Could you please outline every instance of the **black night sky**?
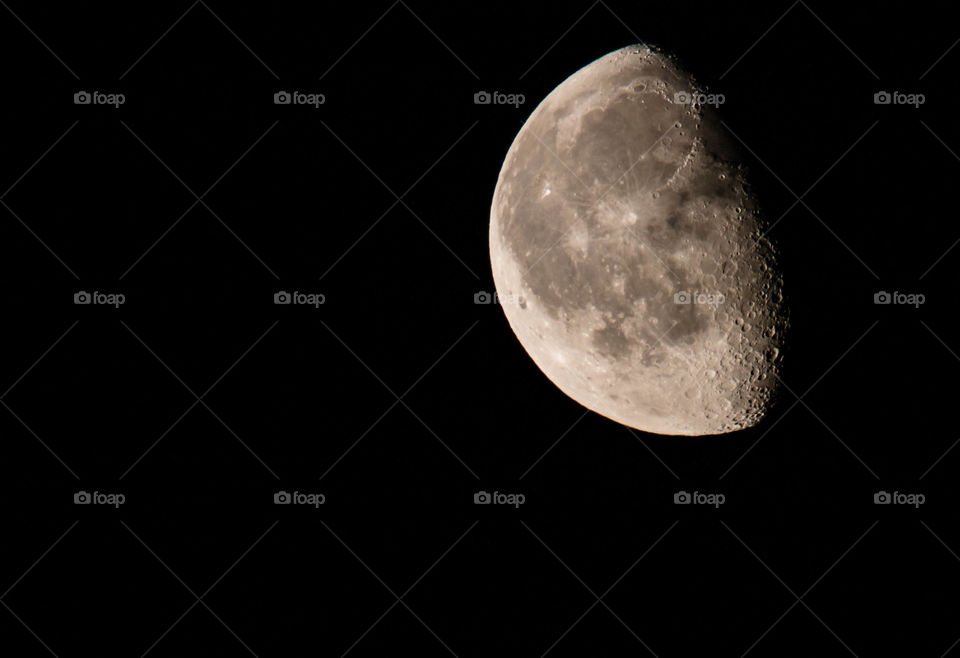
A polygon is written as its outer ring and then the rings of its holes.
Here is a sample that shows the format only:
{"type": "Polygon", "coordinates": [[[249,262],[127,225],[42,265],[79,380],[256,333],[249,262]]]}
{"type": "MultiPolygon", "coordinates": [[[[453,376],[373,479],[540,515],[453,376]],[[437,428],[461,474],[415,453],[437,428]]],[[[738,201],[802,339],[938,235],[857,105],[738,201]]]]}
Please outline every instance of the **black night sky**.
{"type": "Polygon", "coordinates": [[[430,656],[950,655],[960,637],[957,431],[952,421],[960,366],[955,287],[960,236],[954,200],[960,161],[957,28],[945,3],[886,6],[811,1],[697,5],[603,0],[579,3],[251,3],[43,4],[3,0],[0,14],[3,84],[0,196],[0,299],[5,310],[0,391],[0,654],[14,656],[430,656]],[[506,150],[535,105],[570,74],[606,53],[641,41],[665,49],[726,102],[718,111],[739,142],[780,254],[791,318],[781,394],[765,420],[724,437],[666,437],[631,430],[585,409],[559,391],[525,354],[497,304],[474,304],[476,294],[493,290],[487,239],[491,199],[506,150]],[[723,505],[675,505],[677,492],[723,495],[723,505]],[[524,95],[519,106],[474,103],[480,91],[524,95]],[[923,304],[874,303],[881,292],[922,296],[923,304]],[[512,496],[513,504],[475,505],[478,491],[512,496]]]}

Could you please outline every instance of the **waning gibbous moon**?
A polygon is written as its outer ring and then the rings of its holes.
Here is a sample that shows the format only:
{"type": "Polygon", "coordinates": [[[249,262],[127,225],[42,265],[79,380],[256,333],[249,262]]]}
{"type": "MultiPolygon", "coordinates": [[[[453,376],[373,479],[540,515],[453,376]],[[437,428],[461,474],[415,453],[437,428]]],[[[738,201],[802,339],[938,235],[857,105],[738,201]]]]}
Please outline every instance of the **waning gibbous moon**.
{"type": "Polygon", "coordinates": [[[776,388],[787,316],[775,251],[762,232],[765,227],[731,136],[716,115],[717,96],[710,96],[670,57],[645,46],[633,46],[607,54],[570,76],[546,97],[527,120],[506,155],[492,203],[489,235],[491,264],[499,301],[516,336],[538,367],[561,390],[582,405],[617,422],[643,431],[671,435],[702,435],[726,433],[754,425],[765,414],[776,388]]]}

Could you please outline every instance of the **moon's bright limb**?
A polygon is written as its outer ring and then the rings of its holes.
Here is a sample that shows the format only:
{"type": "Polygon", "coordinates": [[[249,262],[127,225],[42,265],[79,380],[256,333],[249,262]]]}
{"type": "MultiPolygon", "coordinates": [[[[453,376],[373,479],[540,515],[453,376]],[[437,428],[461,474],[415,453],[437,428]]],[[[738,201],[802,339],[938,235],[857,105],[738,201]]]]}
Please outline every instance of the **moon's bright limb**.
{"type": "Polygon", "coordinates": [[[549,94],[528,119],[511,146],[501,170],[491,210],[490,255],[498,297],[513,330],[535,363],[562,391],[586,407],[625,425],[660,434],[697,435],[724,433],[751,426],[763,416],[776,384],[782,337],[787,323],[780,278],[771,244],[761,235],[763,226],[729,136],[708,104],[710,99],[670,57],[638,45],[610,53],[575,73],[549,94]]]}

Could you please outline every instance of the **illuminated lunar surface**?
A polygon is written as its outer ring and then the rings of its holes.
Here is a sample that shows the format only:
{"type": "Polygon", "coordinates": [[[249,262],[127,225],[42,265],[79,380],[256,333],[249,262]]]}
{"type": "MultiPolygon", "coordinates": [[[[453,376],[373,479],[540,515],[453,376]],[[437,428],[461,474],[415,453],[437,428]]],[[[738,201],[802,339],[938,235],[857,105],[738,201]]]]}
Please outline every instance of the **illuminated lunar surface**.
{"type": "Polygon", "coordinates": [[[762,234],[764,227],[732,139],[710,105],[688,102],[703,91],[669,56],[638,45],[610,53],[575,73],[548,95],[527,120],[509,150],[500,173],[492,205],[489,237],[492,269],[500,303],[520,343],[545,375],[568,396],[590,409],[624,425],[654,433],[674,435],[720,434],[752,426],[764,415],[776,386],[787,319],[774,249],[762,234]]]}

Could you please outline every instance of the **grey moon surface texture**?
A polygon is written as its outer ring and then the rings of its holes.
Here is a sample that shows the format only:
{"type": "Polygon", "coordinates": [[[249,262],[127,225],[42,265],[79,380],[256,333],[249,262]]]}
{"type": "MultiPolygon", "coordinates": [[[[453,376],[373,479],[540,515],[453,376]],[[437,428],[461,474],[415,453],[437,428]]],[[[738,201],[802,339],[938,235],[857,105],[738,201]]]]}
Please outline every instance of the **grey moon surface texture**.
{"type": "Polygon", "coordinates": [[[536,365],[557,387],[580,404],[619,423],[648,432],[670,435],[718,435],[752,426],[764,416],[777,385],[788,318],[775,249],[762,232],[765,227],[734,143],[702,88],[668,56],[645,46],[633,46],[607,54],[568,77],[539,104],[515,138],[502,166],[492,203],[489,235],[491,263],[498,299],[515,334],[536,365]]]}

